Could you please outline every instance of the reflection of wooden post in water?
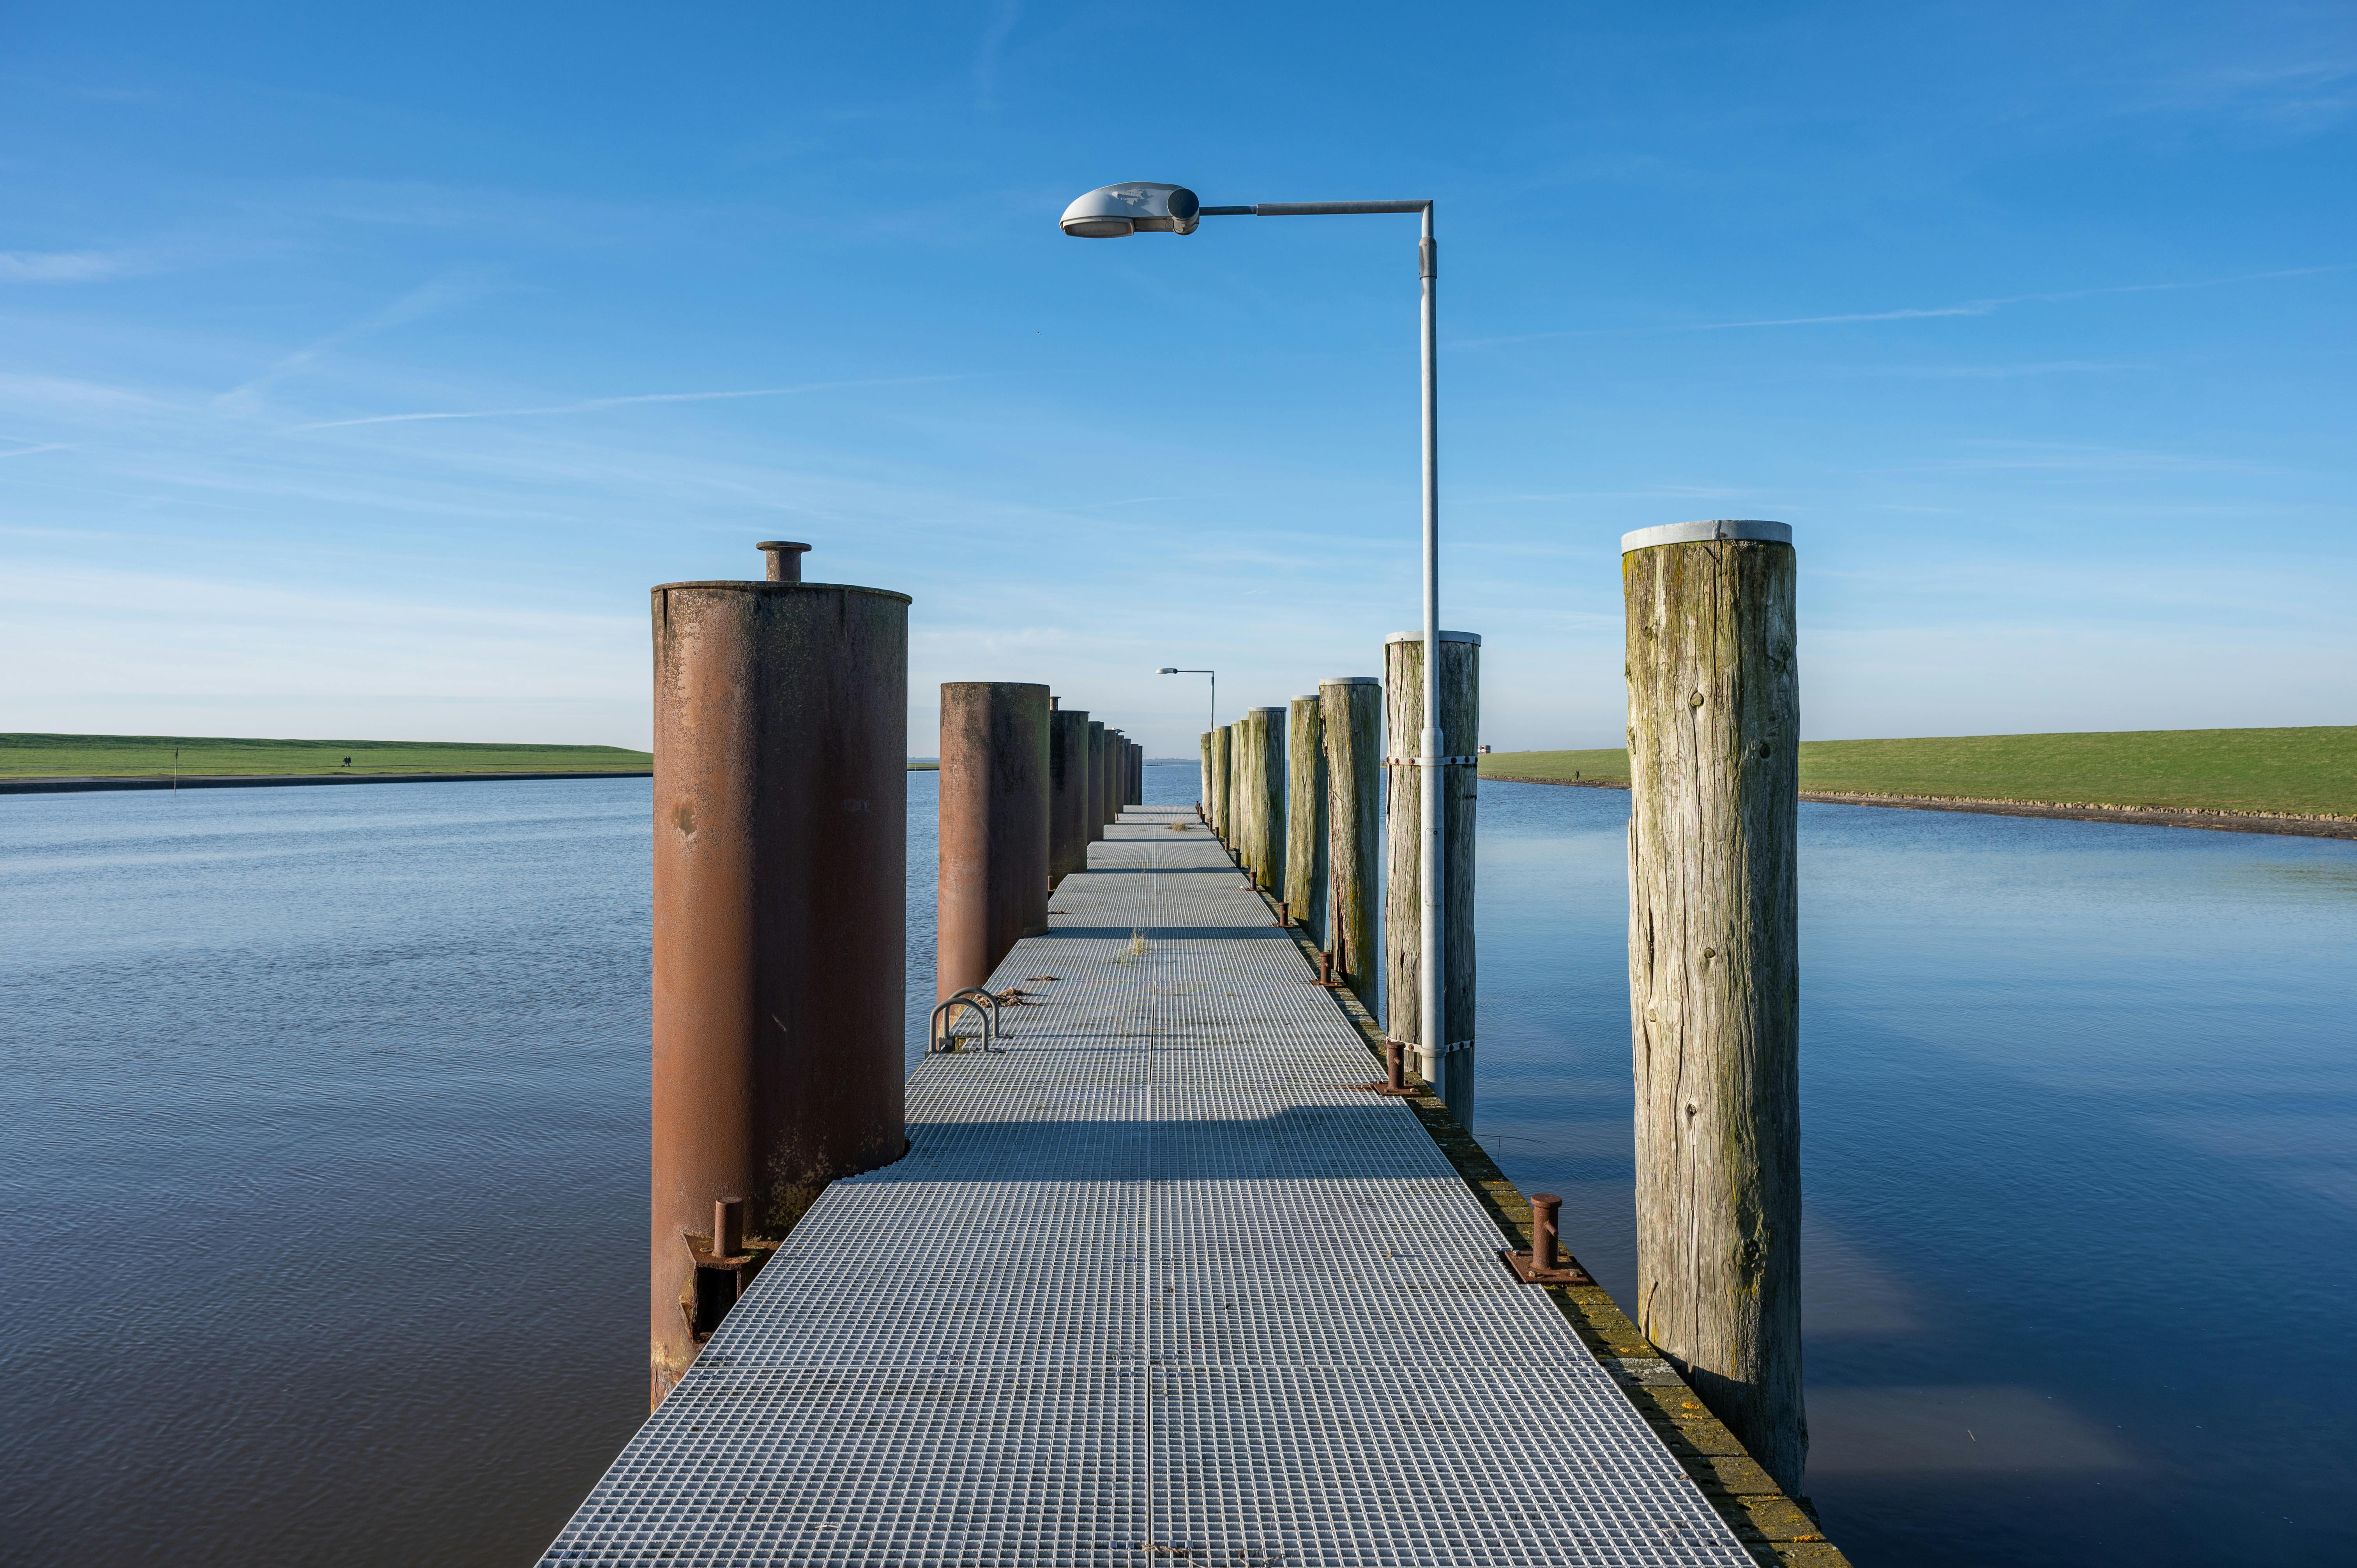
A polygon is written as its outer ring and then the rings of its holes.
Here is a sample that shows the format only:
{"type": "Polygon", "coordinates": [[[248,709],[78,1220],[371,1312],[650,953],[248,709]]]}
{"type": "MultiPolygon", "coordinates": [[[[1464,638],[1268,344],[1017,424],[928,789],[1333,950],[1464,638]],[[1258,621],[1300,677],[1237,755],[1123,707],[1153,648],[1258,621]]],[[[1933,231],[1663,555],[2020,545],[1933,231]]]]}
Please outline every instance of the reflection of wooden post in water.
{"type": "Polygon", "coordinates": [[[1630,833],[1630,972],[1636,1112],[1639,1325],[1779,1485],[1798,1495],[1806,1455],[1800,1332],[1795,841],[1798,740],[1794,553],[1785,524],[1731,521],[1647,529],[1623,538],[1631,812],[1630,833]]]}
{"type": "Polygon", "coordinates": [[[1324,941],[1327,929],[1326,910],[1329,879],[1329,790],[1319,697],[1314,694],[1291,699],[1286,736],[1286,813],[1284,898],[1293,918],[1314,940],[1324,941]]]}
{"type": "Polygon", "coordinates": [[[1376,1008],[1380,959],[1375,948],[1382,826],[1381,772],[1383,744],[1382,682],[1376,676],[1329,677],[1318,683],[1329,783],[1329,927],[1317,934],[1334,954],[1334,970],[1371,1012],[1376,1008]]]}

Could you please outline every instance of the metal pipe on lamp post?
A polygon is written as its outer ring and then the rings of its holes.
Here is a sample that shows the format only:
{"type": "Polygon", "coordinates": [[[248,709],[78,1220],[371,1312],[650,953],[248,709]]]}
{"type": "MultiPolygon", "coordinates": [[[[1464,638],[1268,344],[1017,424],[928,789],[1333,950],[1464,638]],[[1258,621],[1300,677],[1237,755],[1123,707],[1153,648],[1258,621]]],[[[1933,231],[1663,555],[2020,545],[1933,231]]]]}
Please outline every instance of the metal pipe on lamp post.
{"type": "Polygon", "coordinates": [[[1235,216],[1268,217],[1415,214],[1422,220],[1419,245],[1422,434],[1422,531],[1424,671],[1423,723],[1415,764],[1426,771],[1420,795],[1419,892],[1422,911],[1418,975],[1420,1047],[1430,1064],[1452,1044],[1444,1009],[1443,883],[1445,871],[1439,778],[1444,749],[1438,714],[1440,658],[1437,607],[1437,249],[1433,200],[1288,203],[1206,207],[1188,187],[1153,182],[1130,182],[1098,188],[1072,201],[1059,220],[1065,234],[1083,238],[1119,238],[1141,232],[1194,233],[1203,217],[1235,216]]]}
{"type": "Polygon", "coordinates": [[[1164,675],[1181,673],[1206,673],[1210,678],[1210,697],[1209,727],[1215,730],[1218,726],[1216,717],[1216,671],[1211,670],[1181,669],[1177,667],[1160,667],[1157,672],[1164,675]]]}

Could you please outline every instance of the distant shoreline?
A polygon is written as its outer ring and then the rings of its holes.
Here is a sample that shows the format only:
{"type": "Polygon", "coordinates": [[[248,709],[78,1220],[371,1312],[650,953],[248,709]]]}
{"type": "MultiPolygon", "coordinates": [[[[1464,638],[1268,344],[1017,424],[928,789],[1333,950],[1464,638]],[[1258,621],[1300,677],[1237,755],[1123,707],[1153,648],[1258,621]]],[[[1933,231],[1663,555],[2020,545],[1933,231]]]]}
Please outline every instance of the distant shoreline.
{"type": "MultiPolygon", "coordinates": [[[[2357,840],[2357,818],[2173,808],[2113,806],[2095,803],[2008,800],[1964,797],[1880,795],[1859,792],[1800,791],[1799,799],[1811,802],[2163,826],[2216,831],[2357,840]]],[[[1628,790],[1627,781],[1549,779],[1498,773],[1482,773],[1482,779],[1556,786],[1628,790]]]]}
{"type": "Polygon", "coordinates": [[[108,777],[80,777],[0,779],[0,794],[117,791],[121,790],[472,781],[540,780],[652,777],[650,770],[584,769],[563,771],[502,772],[435,772],[381,774],[217,775],[108,777]]]}

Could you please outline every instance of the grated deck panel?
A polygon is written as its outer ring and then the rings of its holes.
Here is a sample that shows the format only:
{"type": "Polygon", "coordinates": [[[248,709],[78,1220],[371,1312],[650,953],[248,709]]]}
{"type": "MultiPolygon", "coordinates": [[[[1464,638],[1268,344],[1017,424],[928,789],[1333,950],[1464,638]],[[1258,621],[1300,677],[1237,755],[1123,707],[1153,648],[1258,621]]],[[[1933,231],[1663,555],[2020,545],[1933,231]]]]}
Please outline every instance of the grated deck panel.
{"type": "Polygon", "coordinates": [[[1373,1075],[1370,1055],[1263,904],[1189,811],[1132,807],[1054,896],[1049,934],[1020,943],[991,982],[1036,993],[1039,1004],[1006,1010],[1005,1054],[932,1055],[910,1077],[907,1158],[829,1188],[549,1549],[544,1563],[797,1564],[921,1568],[996,1564],[1368,1568],[1569,1564],[1748,1564],[1752,1561],[1541,1293],[1514,1282],[1498,1259],[1499,1234],[1406,1106],[1347,1088],[1373,1075]]]}

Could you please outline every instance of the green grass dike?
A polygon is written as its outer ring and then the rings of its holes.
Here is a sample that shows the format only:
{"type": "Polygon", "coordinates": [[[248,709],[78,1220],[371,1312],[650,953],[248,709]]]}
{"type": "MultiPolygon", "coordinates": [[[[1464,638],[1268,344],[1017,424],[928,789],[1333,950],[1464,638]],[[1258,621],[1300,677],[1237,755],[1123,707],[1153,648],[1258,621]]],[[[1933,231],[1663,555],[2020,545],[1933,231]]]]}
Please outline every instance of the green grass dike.
{"type": "MultiPolygon", "coordinates": [[[[2357,817],[2357,726],[2084,733],[1807,742],[1800,746],[1800,780],[1803,792],[2357,817]]],[[[1625,749],[1492,753],[1479,760],[1482,777],[1555,783],[1628,784],[1629,771],[1625,749]]]]}
{"type": "Polygon", "coordinates": [[[651,768],[651,754],[611,746],[138,736],[105,736],[14,733],[0,735],[0,779],[94,778],[167,778],[173,775],[210,776],[446,773],[644,772],[651,768]]]}

